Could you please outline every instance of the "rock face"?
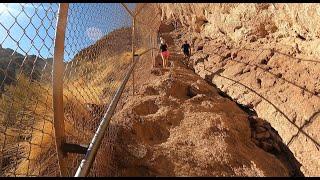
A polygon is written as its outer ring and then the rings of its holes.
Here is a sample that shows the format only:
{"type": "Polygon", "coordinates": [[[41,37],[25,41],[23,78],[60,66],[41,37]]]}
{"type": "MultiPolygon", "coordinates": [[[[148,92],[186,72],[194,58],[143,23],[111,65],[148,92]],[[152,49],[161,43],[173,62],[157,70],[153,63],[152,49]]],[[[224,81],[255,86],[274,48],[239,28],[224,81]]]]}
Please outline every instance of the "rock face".
{"type": "Polygon", "coordinates": [[[256,116],[249,116],[249,120],[251,129],[251,137],[253,141],[257,146],[261,148],[267,152],[274,154],[278,158],[284,160],[283,163],[284,162],[291,172],[289,173],[293,176],[303,176],[302,172],[299,170],[301,165],[294,157],[294,156],[287,146],[283,144],[282,138],[279,136],[277,131],[266,121],[261,119],[256,116]]]}
{"type": "MultiPolygon", "coordinates": [[[[174,61],[170,70],[152,69],[144,68],[144,71],[136,71],[146,75],[137,95],[129,97],[114,116],[114,118],[110,123],[111,127],[108,132],[115,135],[109,138],[114,139],[113,145],[114,153],[110,162],[114,162],[111,167],[113,175],[120,176],[288,176],[293,175],[286,163],[272,154],[265,151],[253,142],[249,117],[235,102],[219,95],[218,91],[180,62],[174,61]]],[[[172,54],[172,60],[182,56],[172,54]]],[[[142,74],[137,74],[137,77],[142,77],[142,74]]]]}
{"type": "Polygon", "coordinates": [[[234,100],[255,110],[260,118],[267,120],[278,132],[298,160],[302,165],[301,169],[306,176],[320,176],[320,135],[319,131],[320,125],[320,62],[318,58],[320,54],[320,15],[320,5],[315,4],[195,4],[160,4],[162,22],[178,20],[183,26],[175,32],[174,40],[177,44],[181,44],[184,40],[188,40],[193,47],[193,55],[187,63],[198,74],[209,82],[214,84],[234,100]]]}
{"type": "Polygon", "coordinates": [[[43,59],[34,55],[27,55],[25,56],[9,48],[4,48],[0,47],[0,83],[1,81],[0,90],[0,94],[4,92],[6,84],[7,85],[9,85],[16,82],[17,78],[17,74],[22,73],[27,76],[30,76],[31,79],[39,81],[39,80],[45,78],[40,76],[42,73],[46,75],[46,79],[49,73],[48,67],[51,67],[52,63],[52,59],[51,58],[45,59],[43,59]]]}
{"type": "MultiPolygon", "coordinates": [[[[160,4],[162,13],[161,15],[163,20],[170,19],[168,20],[176,19],[180,21],[182,25],[185,25],[195,32],[200,33],[204,37],[216,38],[218,36],[222,36],[228,40],[236,43],[240,43],[247,40],[247,37],[252,35],[256,38],[262,38],[272,34],[274,38],[299,37],[303,40],[313,40],[319,42],[320,30],[320,23],[319,19],[320,13],[320,4],[290,4],[284,3],[280,4],[268,3],[253,3],[229,4],[190,3],[186,4],[182,3],[170,4],[160,4]]],[[[319,56],[319,44],[314,43],[315,47],[312,48],[306,47],[315,53],[319,56]]]]}

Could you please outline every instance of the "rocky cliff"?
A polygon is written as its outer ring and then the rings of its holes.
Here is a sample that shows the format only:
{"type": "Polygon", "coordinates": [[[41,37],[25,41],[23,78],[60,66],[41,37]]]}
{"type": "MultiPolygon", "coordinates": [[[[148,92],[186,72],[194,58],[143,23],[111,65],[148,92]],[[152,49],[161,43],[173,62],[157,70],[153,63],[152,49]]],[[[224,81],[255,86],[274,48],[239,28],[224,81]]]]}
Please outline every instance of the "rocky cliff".
{"type": "Polygon", "coordinates": [[[299,165],[291,155],[283,156],[287,150],[277,132],[266,122],[254,116],[249,115],[230,99],[221,96],[219,92],[182,63],[183,56],[172,52],[171,61],[171,66],[169,70],[151,69],[152,62],[148,59],[141,59],[136,72],[136,77],[145,77],[137,79],[136,86],[138,90],[136,96],[126,96],[119,105],[119,111],[115,114],[108,131],[108,141],[112,142],[109,165],[110,169],[106,170],[113,176],[300,176],[299,165]]]}
{"type": "Polygon", "coordinates": [[[176,44],[180,44],[187,39],[193,47],[192,56],[188,62],[190,67],[203,78],[217,87],[239,103],[244,105],[256,111],[259,117],[267,120],[277,130],[284,141],[302,165],[301,170],[308,176],[320,176],[320,153],[319,149],[320,137],[319,129],[320,125],[320,62],[318,58],[320,54],[320,5],[316,4],[195,4],[191,3],[185,4],[177,4],[159,4],[160,16],[163,23],[177,21],[180,25],[174,38],[176,44]]]}

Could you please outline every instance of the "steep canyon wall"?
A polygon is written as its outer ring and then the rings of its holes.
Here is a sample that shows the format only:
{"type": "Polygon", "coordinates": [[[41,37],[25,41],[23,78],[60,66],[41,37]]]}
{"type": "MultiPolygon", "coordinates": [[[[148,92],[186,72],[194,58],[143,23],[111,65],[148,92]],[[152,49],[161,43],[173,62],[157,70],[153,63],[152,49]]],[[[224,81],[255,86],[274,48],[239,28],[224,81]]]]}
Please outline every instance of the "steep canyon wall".
{"type": "MultiPolygon", "coordinates": [[[[320,176],[320,153],[319,149],[320,135],[320,62],[319,58],[320,52],[320,4],[264,4],[226,4],[190,3],[186,4],[176,3],[162,3],[148,7],[154,8],[154,12],[159,12],[162,23],[170,23],[176,21],[180,25],[174,38],[176,44],[181,44],[184,40],[188,40],[192,47],[192,55],[188,65],[203,78],[215,85],[239,103],[247,106],[255,110],[259,117],[269,121],[279,134],[302,165],[301,169],[306,176],[320,176]]],[[[150,21],[145,23],[154,23],[150,21]]]]}

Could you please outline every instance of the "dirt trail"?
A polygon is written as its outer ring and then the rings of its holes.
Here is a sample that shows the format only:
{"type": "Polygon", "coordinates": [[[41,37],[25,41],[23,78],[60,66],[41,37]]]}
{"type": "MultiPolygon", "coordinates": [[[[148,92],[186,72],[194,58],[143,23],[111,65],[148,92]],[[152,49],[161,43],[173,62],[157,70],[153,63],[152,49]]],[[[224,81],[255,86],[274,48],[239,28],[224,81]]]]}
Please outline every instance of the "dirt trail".
{"type": "MultiPolygon", "coordinates": [[[[257,146],[270,153],[276,156],[289,170],[291,176],[304,176],[300,169],[301,165],[294,156],[290,150],[279,135],[277,131],[272,127],[270,123],[262,119],[257,117],[257,113],[250,107],[244,106],[236,102],[239,107],[246,112],[249,116],[249,120],[251,131],[251,137],[253,141],[257,146]],[[270,136],[269,138],[260,138],[260,136],[268,136],[266,132],[269,132],[270,136]],[[267,129],[269,131],[264,131],[267,129]]],[[[187,68],[193,71],[195,70],[190,66],[190,60],[184,57],[181,49],[181,45],[175,44],[178,42],[172,38],[176,36],[176,34],[172,28],[166,28],[165,33],[161,34],[168,44],[175,57],[172,57],[173,60],[184,64],[184,68],[187,68]]],[[[215,85],[207,81],[205,81],[216,89],[220,95],[234,101],[233,99],[224,92],[220,91],[215,85]]]]}
{"type": "Polygon", "coordinates": [[[136,83],[137,93],[134,97],[128,96],[123,98],[121,107],[110,124],[109,133],[113,135],[106,138],[112,139],[114,152],[111,156],[109,168],[110,176],[291,176],[295,174],[288,165],[274,155],[257,146],[252,137],[252,128],[249,120],[262,123],[261,119],[251,117],[234,102],[227,98],[221,96],[217,90],[183,64],[183,56],[179,52],[179,47],[174,45],[170,34],[162,34],[169,46],[171,67],[167,71],[158,68],[152,69],[152,61],[143,60],[138,64],[136,74],[136,83]]]}

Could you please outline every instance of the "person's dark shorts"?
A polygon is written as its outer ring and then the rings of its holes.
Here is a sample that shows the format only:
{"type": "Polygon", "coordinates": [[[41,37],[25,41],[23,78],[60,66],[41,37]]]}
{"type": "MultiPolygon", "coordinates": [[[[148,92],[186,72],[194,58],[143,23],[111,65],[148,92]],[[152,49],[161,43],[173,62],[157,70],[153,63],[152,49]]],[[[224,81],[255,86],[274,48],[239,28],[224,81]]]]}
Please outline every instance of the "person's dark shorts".
{"type": "Polygon", "coordinates": [[[189,51],[183,51],[184,53],[184,55],[189,56],[190,56],[190,55],[189,51]]]}

